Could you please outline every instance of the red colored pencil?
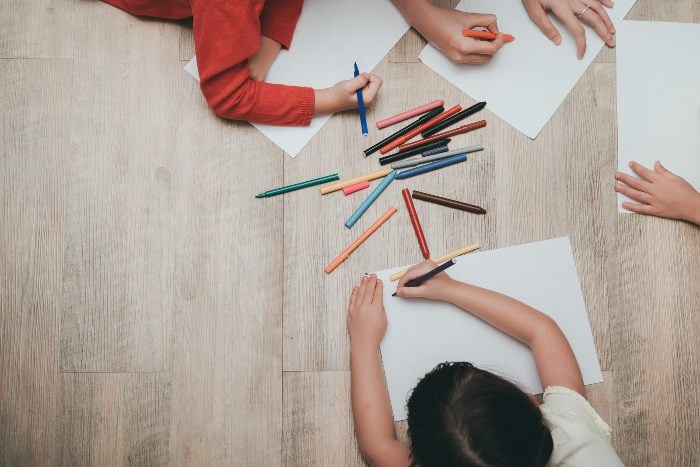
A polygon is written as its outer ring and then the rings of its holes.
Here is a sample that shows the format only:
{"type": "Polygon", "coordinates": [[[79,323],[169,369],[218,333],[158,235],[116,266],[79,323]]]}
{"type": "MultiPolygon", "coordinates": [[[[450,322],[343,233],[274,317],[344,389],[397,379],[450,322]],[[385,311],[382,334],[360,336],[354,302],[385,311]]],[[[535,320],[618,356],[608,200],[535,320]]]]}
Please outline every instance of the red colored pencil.
{"type": "Polygon", "coordinates": [[[404,144],[398,147],[398,152],[403,152],[413,148],[421,144],[428,143],[437,140],[454,136],[472,131],[486,126],[486,120],[481,120],[476,122],[475,122],[452,129],[442,133],[436,134],[426,138],[410,143],[404,144]]]}
{"type": "Polygon", "coordinates": [[[407,188],[402,190],[402,194],[407,207],[408,213],[416,235],[422,255],[426,259],[430,259],[429,251],[426,240],[411,197],[410,191],[407,188]]]}
{"type": "Polygon", "coordinates": [[[441,121],[460,111],[463,108],[459,104],[440,114],[411,131],[389,143],[381,148],[380,153],[384,154],[409,140],[424,131],[430,128],[441,121]]]}

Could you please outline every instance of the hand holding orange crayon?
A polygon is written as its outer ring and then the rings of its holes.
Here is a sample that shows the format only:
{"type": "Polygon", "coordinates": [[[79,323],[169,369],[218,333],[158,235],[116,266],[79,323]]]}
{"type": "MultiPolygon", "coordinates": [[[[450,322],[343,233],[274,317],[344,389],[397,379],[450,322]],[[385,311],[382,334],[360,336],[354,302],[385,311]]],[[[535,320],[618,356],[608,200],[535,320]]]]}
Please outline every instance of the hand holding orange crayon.
{"type": "MultiPolygon", "coordinates": [[[[487,40],[495,40],[498,35],[487,31],[468,29],[464,29],[462,32],[463,37],[468,37],[487,40]]],[[[502,34],[503,40],[506,42],[513,42],[516,38],[510,34],[502,34]]]]}

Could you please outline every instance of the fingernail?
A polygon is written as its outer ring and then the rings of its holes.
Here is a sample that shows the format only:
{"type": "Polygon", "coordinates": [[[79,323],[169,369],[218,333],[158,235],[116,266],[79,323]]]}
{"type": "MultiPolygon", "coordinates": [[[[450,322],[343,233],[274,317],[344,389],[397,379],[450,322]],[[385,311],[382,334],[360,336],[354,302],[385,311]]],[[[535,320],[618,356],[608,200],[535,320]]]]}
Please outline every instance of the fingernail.
{"type": "Polygon", "coordinates": [[[558,36],[553,39],[554,44],[559,45],[560,45],[561,41],[561,37],[559,36],[558,36]]]}

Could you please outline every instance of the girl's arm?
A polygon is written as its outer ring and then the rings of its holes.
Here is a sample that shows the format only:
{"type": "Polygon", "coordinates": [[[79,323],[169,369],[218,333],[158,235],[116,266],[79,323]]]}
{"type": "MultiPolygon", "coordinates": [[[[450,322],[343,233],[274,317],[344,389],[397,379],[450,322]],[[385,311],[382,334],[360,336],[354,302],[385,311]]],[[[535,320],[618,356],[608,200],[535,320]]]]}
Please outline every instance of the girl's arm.
{"type": "MultiPolygon", "coordinates": [[[[194,40],[201,90],[211,109],[218,115],[224,118],[276,125],[302,126],[309,125],[313,116],[347,110],[357,106],[355,91],[362,89],[365,105],[371,105],[382,83],[376,76],[365,73],[353,79],[341,82],[330,88],[315,90],[310,87],[292,86],[262,82],[251,78],[248,60],[259,51],[261,39],[261,26],[255,1],[218,1],[192,0],[194,40]]],[[[291,40],[291,29],[279,25],[277,38],[282,41],[291,40]],[[284,35],[280,31],[288,31],[284,35]]],[[[295,24],[296,16],[287,20],[295,24]]]]}
{"type": "Polygon", "coordinates": [[[386,330],[387,322],[383,304],[383,287],[381,281],[373,275],[363,277],[360,286],[354,287],[351,295],[347,321],[351,342],[351,395],[353,416],[359,448],[366,461],[373,466],[409,466],[409,448],[396,439],[393,422],[393,418],[382,369],[379,346],[386,330]]]}
{"type": "Polygon", "coordinates": [[[441,273],[418,287],[403,287],[406,282],[427,272],[435,267],[434,263],[426,261],[409,270],[402,278],[397,289],[397,294],[406,297],[425,297],[450,302],[469,312],[498,329],[530,347],[533,355],[542,386],[563,386],[573,389],[585,397],[585,389],[579,367],[569,343],[554,320],[530,306],[503,294],[453,280],[445,273],[441,273]]]}

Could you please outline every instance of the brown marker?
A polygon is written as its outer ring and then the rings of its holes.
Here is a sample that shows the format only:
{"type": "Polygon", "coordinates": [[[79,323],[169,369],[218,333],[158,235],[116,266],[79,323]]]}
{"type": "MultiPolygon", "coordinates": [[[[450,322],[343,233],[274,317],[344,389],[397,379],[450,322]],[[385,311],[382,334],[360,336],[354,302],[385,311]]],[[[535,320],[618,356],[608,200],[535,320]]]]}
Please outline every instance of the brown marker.
{"type": "Polygon", "coordinates": [[[412,194],[412,198],[424,201],[452,208],[477,214],[486,214],[486,210],[479,206],[443,197],[414,190],[412,194]]]}

